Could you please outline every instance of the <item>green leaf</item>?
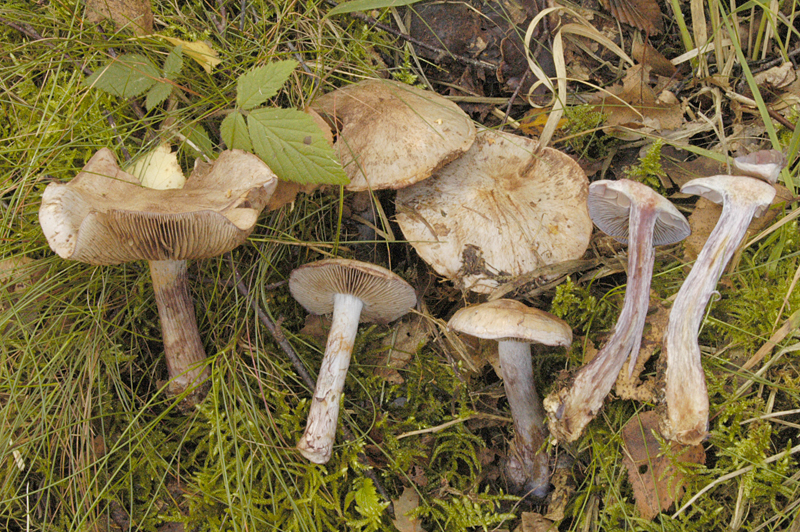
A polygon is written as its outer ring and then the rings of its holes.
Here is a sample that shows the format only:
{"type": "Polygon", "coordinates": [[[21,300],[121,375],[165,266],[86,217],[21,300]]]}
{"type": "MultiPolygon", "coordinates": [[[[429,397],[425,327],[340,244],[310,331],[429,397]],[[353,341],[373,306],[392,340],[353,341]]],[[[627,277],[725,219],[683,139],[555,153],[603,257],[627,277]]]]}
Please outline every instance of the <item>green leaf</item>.
{"type": "Polygon", "coordinates": [[[249,133],[243,115],[237,111],[234,111],[223,120],[220,127],[221,137],[229,149],[239,149],[250,152],[253,151],[249,133]]]}
{"type": "Polygon", "coordinates": [[[147,94],[145,102],[146,109],[149,111],[164,101],[171,94],[173,87],[171,84],[163,82],[158,82],[151,87],[147,94]]]}
{"type": "Polygon", "coordinates": [[[258,67],[240,76],[237,83],[237,106],[243,109],[251,109],[262,104],[277,93],[297,66],[297,61],[291,60],[284,60],[258,67]]]}
{"type": "Polygon", "coordinates": [[[176,46],[170,53],[164,63],[164,77],[171,80],[179,73],[183,65],[182,46],[176,46]]]}
{"type": "Polygon", "coordinates": [[[190,142],[184,142],[183,146],[187,145],[195,151],[199,150],[199,151],[208,156],[212,156],[215,152],[213,143],[204,128],[197,124],[190,124],[182,129],[180,133],[190,142]]]}
{"type": "Polygon", "coordinates": [[[357,11],[369,11],[375,9],[380,9],[388,7],[396,7],[410,5],[416,3],[421,0],[352,0],[340,4],[329,11],[326,16],[349,13],[357,11]]]}
{"type": "Polygon", "coordinates": [[[93,86],[113,95],[125,98],[135,97],[143,93],[152,87],[160,76],[158,70],[148,58],[138,54],[124,54],[113,60],[87,78],[84,83],[89,86],[93,86]]]}
{"type": "Polygon", "coordinates": [[[328,144],[321,130],[309,115],[293,109],[277,109],[266,108],[254,110],[250,113],[247,120],[251,140],[255,153],[265,161],[280,179],[303,184],[313,183],[344,184],[349,182],[333,150],[328,144]]]}

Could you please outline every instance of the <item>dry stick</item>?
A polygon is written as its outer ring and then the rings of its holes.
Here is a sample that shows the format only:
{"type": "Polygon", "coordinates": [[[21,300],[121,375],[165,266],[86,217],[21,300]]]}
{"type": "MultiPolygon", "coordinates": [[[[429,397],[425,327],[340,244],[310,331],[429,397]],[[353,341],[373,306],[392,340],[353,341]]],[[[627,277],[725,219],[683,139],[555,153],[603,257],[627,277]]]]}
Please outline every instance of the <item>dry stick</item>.
{"type": "MultiPolygon", "coordinates": [[[[285,353],[289,358],[295,370],[300,376],[306,386],[312,390],[316,388],[316,382],[306,369],[304,365],[276,322],[262,309],[256,299],[250,297],[250,291],[242,279],[241,275],[234,263],[230,252],[225,254],[230,264],[239,293],[248,301],[262,322],[285,353]]],[[[395,517],[393,504],[390,497],[370,465],[366,456],[362,451],[357,454],[360,463],[365,467],[363,474],[371,480],[379,493],[389,504],[387,510],[392,518],[395,517]]],[[[355,441],[355,436],[347,426],[343,424],[341,428],[347,441],[355,441]]]]}

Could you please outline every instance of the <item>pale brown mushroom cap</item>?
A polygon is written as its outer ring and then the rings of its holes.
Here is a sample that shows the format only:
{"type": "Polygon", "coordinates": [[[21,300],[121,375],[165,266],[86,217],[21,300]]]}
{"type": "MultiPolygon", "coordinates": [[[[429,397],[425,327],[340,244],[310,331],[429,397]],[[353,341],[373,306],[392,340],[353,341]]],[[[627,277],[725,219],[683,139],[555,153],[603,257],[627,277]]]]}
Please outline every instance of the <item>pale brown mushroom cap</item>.
{"type": "Polygon", "coordinates": [[[689,223],[671,202],[645,185],[631,180],[623,179],[618,181],[604,180],[594,182],[589,186],[588,207],[592,219],[599,229],[622,243],[628,243],[630,205],[634,202],[642,206],[652,206],[658,213],[653,231],[653,246],[667,245],[678,242],[687,237],[691,231],[689,223]]]}
{"type": "Polygon", "coordinates": [[[747,155],[734,158],[733,163],[733,168],[736,173],[746,176],[758,178],[772,184],[776,183],[780,173],[787,163],[787,157],[782,151],[774,150],[760,150],[747,155]]]}
{"type": "Polygon", "coordinates": [[[580,258],[588,246],[592,229],[587,207],[588,179],[577,163],[565,154],[547,147],[537,154],[537,141],[511,134],[486,130],[479,133],[474,144],[465,154],[442,169],[429,179],[397,191],[397,220],[406,238],[422,258],[438,273],[450,279],[459,280],[471,290],[487,294],[498,285],[496,277],[503,274],[517,276],[547,265],[580,258]]]}
{"type": "Polygon", "coordinates": [[[97,152],[74,179],[67,184],[50,183],[43,194],[39,218],[44,233],[52,249],[63,258],[99,265],[117,264],[135,260],[180,260],[206,258],[219,255],[243,243],[254,227],[259,214],[270,197],[277,183],[277,177],[257,156],[237,150],[224,151],[212,165],[200,165],[181,189],[158,190],[142,187],[136,178],[120,169],[113,152],[104,148],[97,152]]]}
{"type": "Polygon", "coordinates": [[[365,80],[323,95],[312,104],[313,108],[327,115],[338,124],[339,133],[334,147],[350,180],[346,188],[355,191],[401,188],[429,177],[434,171],[466,151],[475,139],[476,131],[471,119],[454,103],[433,92],[425,91],[397,82],[386,80],[365,80]]]}
{"type": "Polygon", "coordinates": [[[363,301],[363,308],[360,315],[360,322],[370,322],[387,323],[395,320],[409,312],[416,304],[417,300],[415,291],[406,281],[389,270],[376,265],[348,259],[326,259],[297,267],[290,275],[289,286],[292,296],[310,313],[319,315],[330,314],[333,310],[335,294],[349,294],[363,301]]]}
{"type": "Polygon", "coordinates": [[[722,204],[729,201],[741,204],[755,204],[754,217],[761,217],[769,207],[776,193],[775,189],[771,184],[745,176],[717,175],[710,177],[694,179],[684,184],[681,188],[682,193],[697,195],[701,196],[715,203],[722,204]]]}
{"type": "Polygon", "coordinates": [[[566,322],[547,312],[527,306],[515,300],[500,299],[460,309],[449,319],[448,328],[483,339],[502,340],[513,340],[538,343],[551,346],[566,346],[572,343],[572,330],[566,322]]]}

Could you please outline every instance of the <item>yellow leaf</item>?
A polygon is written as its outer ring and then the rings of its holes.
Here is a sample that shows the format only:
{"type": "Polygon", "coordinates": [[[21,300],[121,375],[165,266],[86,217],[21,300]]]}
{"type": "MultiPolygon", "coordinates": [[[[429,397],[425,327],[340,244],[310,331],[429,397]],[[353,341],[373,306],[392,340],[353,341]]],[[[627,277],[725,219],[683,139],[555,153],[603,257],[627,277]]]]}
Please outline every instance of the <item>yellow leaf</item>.
{"type": "Polygon", "coordinates": [[[175,46],[181,46],[183,53],[187,55],[196,61],[210,74],[213,68],[221,63],[218,53],[214,50],[207,43],[200,41],[189,42],[177,38],[161,36],[175,46]]]}

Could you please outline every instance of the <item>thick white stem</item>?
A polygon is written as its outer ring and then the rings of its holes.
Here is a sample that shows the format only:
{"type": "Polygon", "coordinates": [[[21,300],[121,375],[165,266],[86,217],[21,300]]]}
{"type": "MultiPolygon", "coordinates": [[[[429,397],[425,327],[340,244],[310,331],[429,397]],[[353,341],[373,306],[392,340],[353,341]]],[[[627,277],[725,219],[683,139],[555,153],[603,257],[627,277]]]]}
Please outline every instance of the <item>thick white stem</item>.
{"type": "Polygon", "coordinates": [[[188,288],[186,261],[163,260],[149,262],[154,291],[162,329],[163,342],[170,381],[168,389],[170,394],[180,395],[193,386],[197,389],[184,400],[182,407],[187,408],[202,401],[208,389],[203,384],[211,374],[208,367],[205,363],[206,355],[199,333],[193,304],[188,288]]]}
{"type": "Polygon", "coordinates": [[[544,497],[547,493],[549,485],[549,459],[547,453],[540,451],[546,437],[546,430],[544,426],[544,412],[534,384],[531,358],[530,344],[526,342],[507,340],[498,343],[499,358],[505,390],[514,423],[515,433],[514,442],[506,464],[506,475],[516,491],[529,492],[538,497],[544,497]]]}
{"type": "Polygon", "coordinates": [[[330,459],[336,431],[340,402],[363,305],[359,298],[346,294],[335,294],[331,327],[327,341],[326,348],[313,396],[305,431],[297,445],[298,450],[313,463],[324,464],[330,459]]]}
{"type": "Polygon", "coordinates": [[[665,399],[667,404],[667,416],[662,425],[662,431],[665,437],[690,446],[702,442],[707,435],[709,406],[707,391],[697,339],[705,308],[727,264],[742,241],[757,207],[755,203],[738,202],[732,199],[725,202],[720,218],[679,291],[670,314],[668,326],[664,341],[664,350],[667,362],[665,399]]]}
{"type": "Polygon", "coordinates": [[[634,366],[638,353],[649,303],[649,290],[654,264],[653,230],[657,215],[656,211],[649,205],[641,206],[632,203],[630,212],[629,229],[628,282],[622,310],[610,339],[591,361],[578,372],[570,389],[559,394],[560,405],[548,397],[548,409],[550,416],[550,429],[559,440],[573,441],[579,437],[585,427],[596,415],[614,384],[625,361],[631,356],[630,367],[634,366]]]}

